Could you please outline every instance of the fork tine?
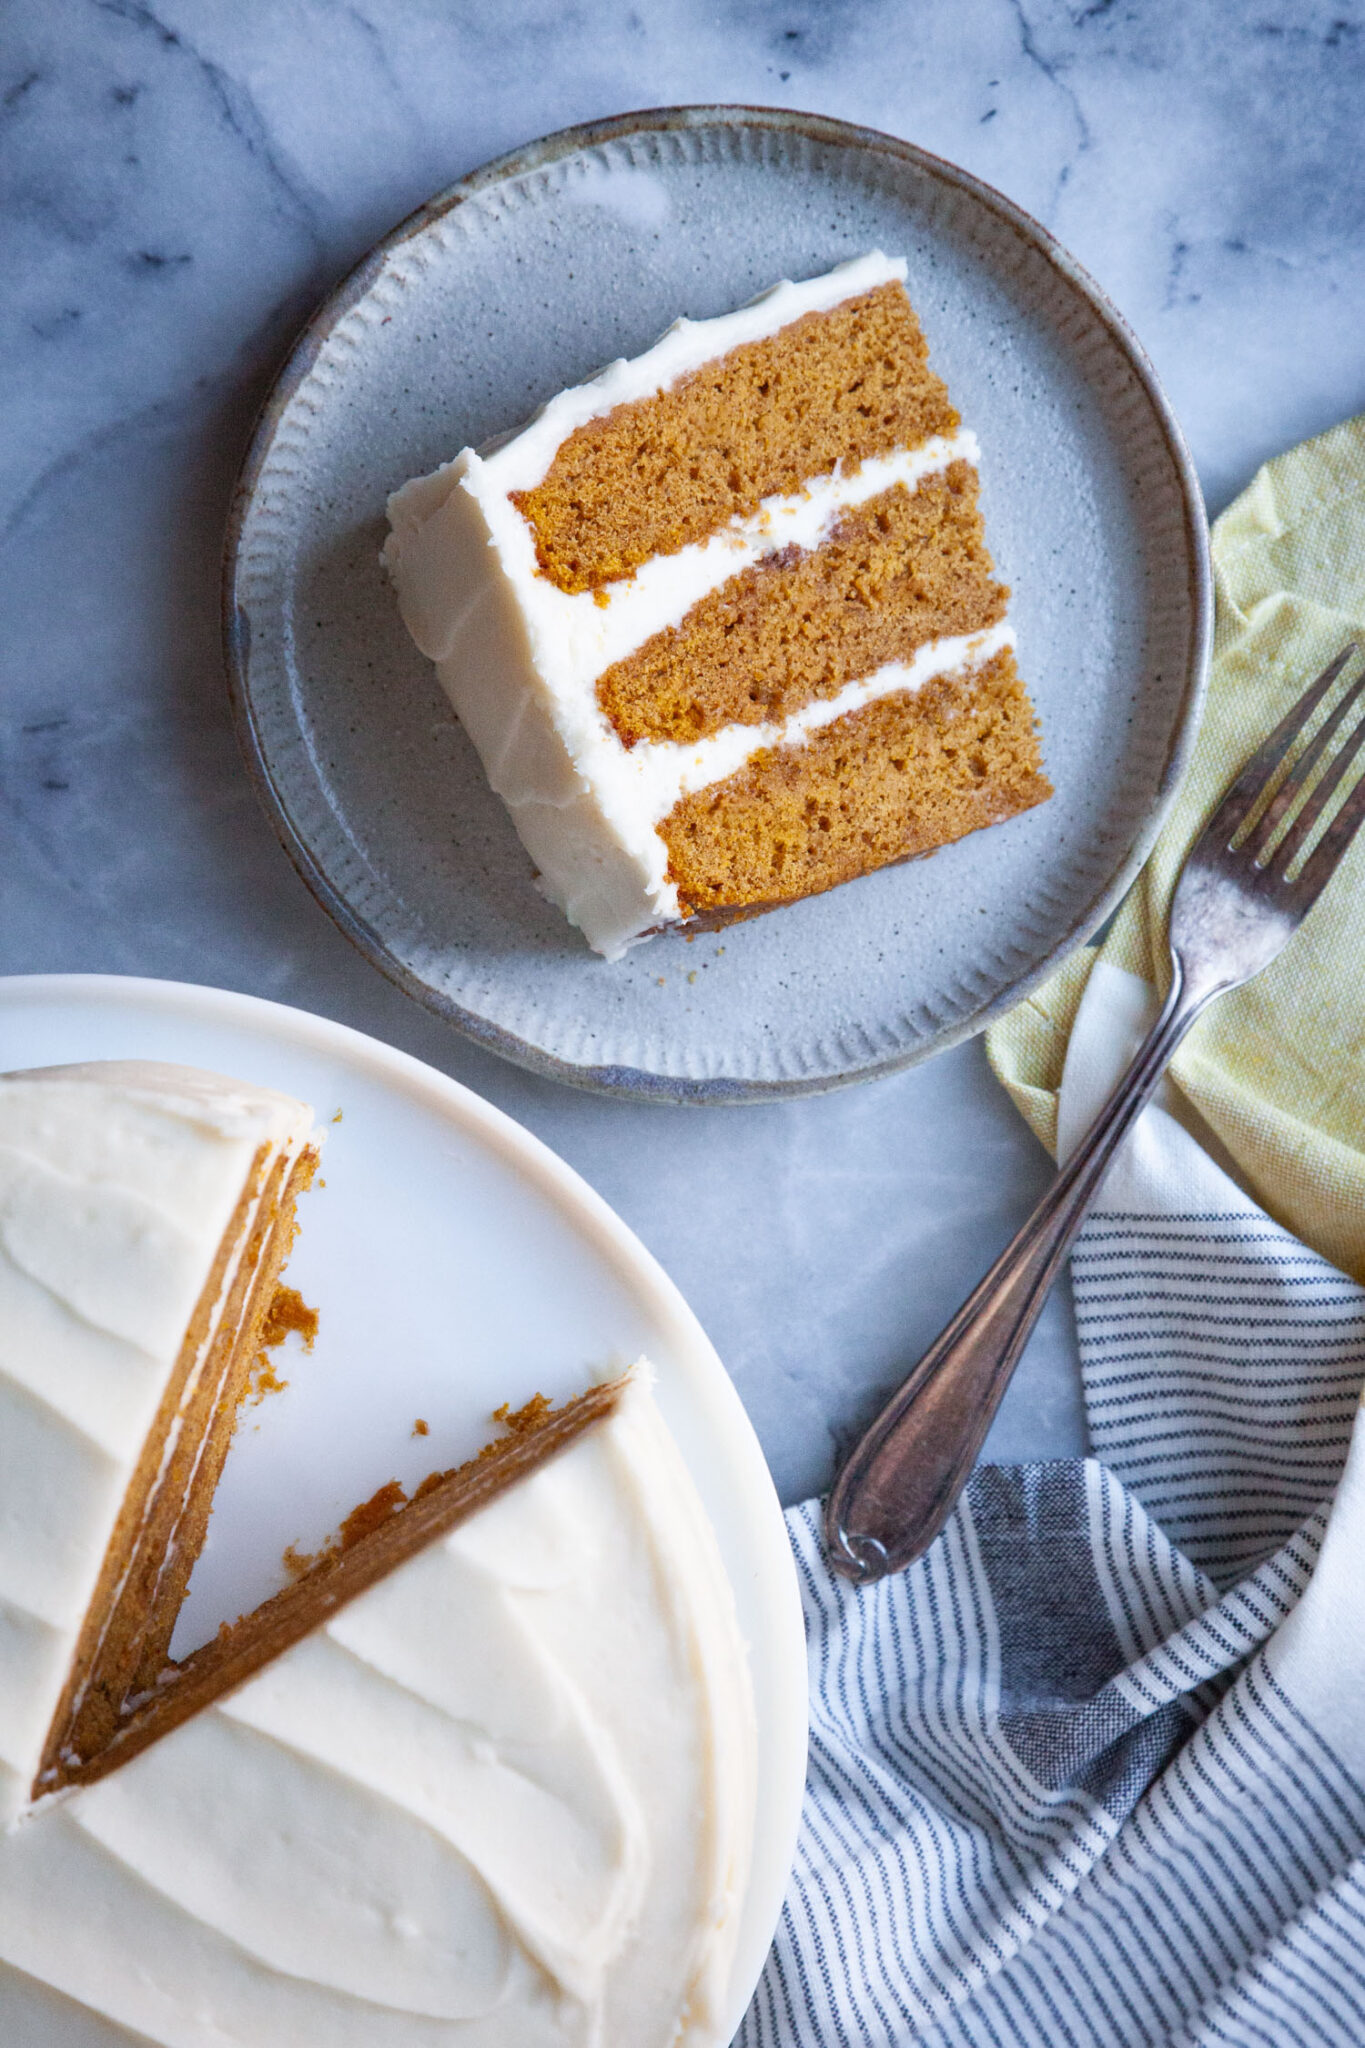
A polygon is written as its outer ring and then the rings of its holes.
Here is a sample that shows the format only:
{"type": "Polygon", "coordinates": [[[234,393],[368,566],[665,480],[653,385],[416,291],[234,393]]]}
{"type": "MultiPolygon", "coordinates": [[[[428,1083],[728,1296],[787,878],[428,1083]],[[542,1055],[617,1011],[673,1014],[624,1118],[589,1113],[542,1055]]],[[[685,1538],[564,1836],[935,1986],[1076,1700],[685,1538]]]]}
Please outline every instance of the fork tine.
{"type": "MultiPolygon", "coordinates": [[[[1296,881],[1290,886],[1303,912],[1309,908],[1337,866],[1365,818],[1365,776],[1350,792],[1296,881]]],[[[1334,788],[1365,743],[1365,725],[1363,724],[1330,772],[1334,788]]]]}
{"type": "MultiPolygon", "coordinates": [[[[1241,849],[1258,862],[1271,845],[1278,828],[1309,781],[1312,771],[1351,712],[1356,708],[1365,689],[1365,669],[1294,765],[1256,827],[1241,849]]],[[[1295,850],[1301,848],[1326,799],[1339,782],[1344,769],[1336,765],[1320,783],[1291,826],[1284,845],[1276,855],[1275,865],[1283,869],[1294,856],[1288,849],[1292,838],[1295,850]]]]}
{"type": "Polygon", "coordinates": [[[1345,646],[1255,751],[1207,825],[1205,836],[1210,839],[1224,835],[1229,842],[1317,706],[1321,702],[1358,646],[1353,640],[1345,646]]]}
{"type": "Polygon", "coordinates": [[[1341,746],[1291,824],[1275,854],[1273,865],[1283,877],[1306,844],[1316,824],[1365,744],[1365,722],[1362,722],[1341,746]]]}

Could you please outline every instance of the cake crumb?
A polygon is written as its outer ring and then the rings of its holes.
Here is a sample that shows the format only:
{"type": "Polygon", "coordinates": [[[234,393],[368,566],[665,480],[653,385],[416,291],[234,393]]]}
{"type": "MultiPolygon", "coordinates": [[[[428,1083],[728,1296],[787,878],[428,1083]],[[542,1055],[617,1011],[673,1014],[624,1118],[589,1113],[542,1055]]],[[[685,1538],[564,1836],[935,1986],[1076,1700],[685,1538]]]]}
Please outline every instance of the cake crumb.
{"type": "Polygon", "coordinates": [[[662,987],[666,985],[666,981],[665,977],[661,976],[656,978],[656,985],[662,987]]]}
{"type": "MultiPolygon", "coordinates": [[[[551,1414],[553,1403],[542,1393],[538,1392],[525,1404],[515,1411],[505,1402],[493,1412],[493,1420],[502,1425],[512,1438],[532,1434],[542,1426],[551,1414]]],[[[481,1458],[496,1454],[506,1439],[494,1439],[478,1453],[481,1458]]]]}
{"type": "Polygon", "coordinates": [[[258,1353],[249,1374],[244,1404],[253,1407],[259,1405],[267,1395],[284,1391],[291,1383],[277,1374],[272,1361],[264,1351],[258,1353]]]}
{"type": "Polygon", "coordinates": [[[407,1504],[408,1495],[398,1480],[391,1480],[377,1490],[371,1498],[353,1510],[340,1525],[338,1549],[343,1553],[384,1523],[394,1513],[407,1504]]]}
{"type": "MultiPolygon", "coordinates": [[[[518,1439],[536,1434],[555,1413],[553,1402],[539,1391],[525,1404],[514,1411],[507,1402],[494,1411],[493,1420],[501,1425],[504,1433],[483,1446],[465,1465],[430,1473],[409,1496],[399,1480],[390,1480],[344,1519],[336,1535],[315,1553],[305,1553],[292,1543],[282,1554],[282,1563],[291,1580],[298,1580],[316,1570],[330,1569],[352,1547],[388,1522],[390,1518],[460,1472],[501,1456],[518,1439]]],[[[428,1435],[428,1425],[419,1418],[412,1435],[428,1435]]]]}
{"type": "Polygon", "coordinates": [[[339,1107],[331,1119],[332,1124],[339,1124],[343,1119],[343,1110],[339,1107]]]}
{"type": "Polygon", "coordinates": [[[256,1407],[269,1395],[285,1390],[291,1382],[278,1374],[269,1353],[280,1345],[291,1332],[297,1332],[302,1338],[304,1351],[311,1351],[319,1324],[318,1312],[306,1304],[297,1289],[281,1285],[276,1288],[262,1326],[258,1349],[248,1375],[241,1405],[256,1407]]]}
{"type": "Polygon", "coordinates": [[[689,984],[694,984],[697,980],[697,970],[691,970],[686,977],[689,984]]]}
{"type": "Polygon", "coordinates": [[[306,1304],[297,1289],[282,1285],[276,1288],[262,1331],[261,1344],[263,1351],[275,1348],[292,1332],[300,1334],[305,1352],[312,1350],[319,1325],[319,1312],[306,1304]]]}

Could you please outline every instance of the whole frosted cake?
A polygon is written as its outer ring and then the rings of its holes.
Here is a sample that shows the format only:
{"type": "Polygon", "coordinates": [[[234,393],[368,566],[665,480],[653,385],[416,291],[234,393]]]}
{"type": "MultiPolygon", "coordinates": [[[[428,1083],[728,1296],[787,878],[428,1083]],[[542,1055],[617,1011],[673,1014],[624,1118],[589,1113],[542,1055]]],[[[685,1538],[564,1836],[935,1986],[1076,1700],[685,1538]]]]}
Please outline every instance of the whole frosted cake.
{"type": "Polygon", "coordinates": [[[473,1461],[429,1475],[410,1495],[388,1480],[280,1592],[177,1662],[168,1648],[314,1158],[308,1106],[268,1090],[187,1068],[126,1061],[0,1076],[0,2043],[194,2048],[719,2048],[754,1827],[755,1728],[745,1652],[715,1535],[654,1402],[649,1367],[594,1383],[558,1409],[537,1395],[473,1461]]]}
{"type": "Polygon", "coordinates": [[[740,311],[702,322],[679,321],[652,350],[554,398],[522,431],[407,484],[390,499],[386,558],[409,630],[436,670],[537,868],[543,889],[607,958],[671,924],[725,922],[804,897],[1003,820],[1047,798],[1032,708],[1016,670],[1005,589],[995,580],[977,502],[977,444],[947,398],[904,290],[905,264],[874,252],[804,284],[781,283],[740,311]]]}

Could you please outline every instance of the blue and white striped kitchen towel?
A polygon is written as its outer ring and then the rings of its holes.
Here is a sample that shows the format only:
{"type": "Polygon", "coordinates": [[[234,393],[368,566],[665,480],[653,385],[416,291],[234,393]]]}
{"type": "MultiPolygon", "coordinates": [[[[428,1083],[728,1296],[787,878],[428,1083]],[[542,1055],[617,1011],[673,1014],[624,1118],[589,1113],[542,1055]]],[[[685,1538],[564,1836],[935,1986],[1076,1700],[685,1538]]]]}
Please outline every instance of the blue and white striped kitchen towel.
{"type": "MultiPolygon", "coordinates": [[[[860,1592],[831,1578],[822,1555],[817,1502],[788,1515],[806,1609],[812,1693],[812,1752],[797,1860],[776,1942],[739,2040],[744,2048],[1137,2048],[1137,2044],[1358,2048],[1365,2043],[1365,1431],[1352,1432],[1365,1365],[1365,1292],[1273,1223],[1161,1106],[1146,1112],[1079,1237],[1072,1268],[1093,1459],[979,1469],[943,1538],[907,1573],[860,1592]]],[[[1069,1046],[1058,1121],[1062,1151],[1097,1108],[1143,1022],[1151,991],[1119,968],[1096,966],[1069,1046]]]]}

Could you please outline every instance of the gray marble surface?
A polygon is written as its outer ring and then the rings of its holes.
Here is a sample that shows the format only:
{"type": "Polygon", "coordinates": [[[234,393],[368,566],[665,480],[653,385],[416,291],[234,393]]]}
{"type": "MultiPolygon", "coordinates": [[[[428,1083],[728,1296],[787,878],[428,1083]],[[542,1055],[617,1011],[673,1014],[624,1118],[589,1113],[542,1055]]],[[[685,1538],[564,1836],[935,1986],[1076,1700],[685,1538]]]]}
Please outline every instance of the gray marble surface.
{"type": "MultiPolygon", "coordinates": [[[[1078,254],[1137,328],[1183,420],[1215,512],[1271,453],[1365,405],[1365,165],[1358,142],[1365,75],[1365,9],[1355,0],[970,0],[505,1],[471,0],[9,0],[0,12],[0,227],[4,380],[0,467],[0,965],[6,973],[90,970],[163,976],[248,990],[343,1019],[450,1071],[542,1135],[606,1196],[671,1270],[734,1373],[788,1500],[823,1483],[837,1446],[934,1332],[1045,1184],[1049,1166],[970,1045],[902,1076],[817,1100],[745,1109],[672,1111],[586,1097],[531,1078],[472,1048],[387,985],[338,935],[293,874],[247,788],[227,715],[217,634],[218,553],[228,494],[254,412],[300,321],[372,240],[433,191],[514,144],[570,123],[649,104],[726,100],[813,109],[898,133],[969,167],[1030,209],[1078,254]]],[[[1059,1292],[1035,1338],[988,1445],[997,1456],[1065,1455],[1084,1443],[1068,1306],[1059,1292]]]]}

